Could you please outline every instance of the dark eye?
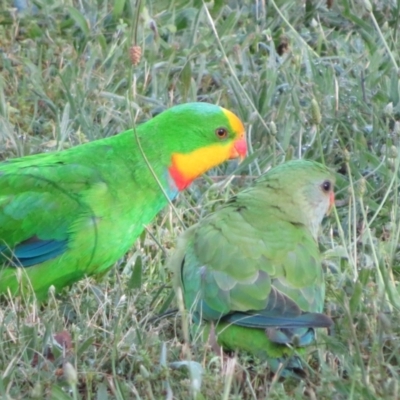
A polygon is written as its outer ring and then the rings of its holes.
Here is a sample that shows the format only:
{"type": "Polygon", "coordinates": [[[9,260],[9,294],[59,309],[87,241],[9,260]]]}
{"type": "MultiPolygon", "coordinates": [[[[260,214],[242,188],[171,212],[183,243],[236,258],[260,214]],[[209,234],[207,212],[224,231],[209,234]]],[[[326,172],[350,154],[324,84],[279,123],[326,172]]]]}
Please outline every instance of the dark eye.
{"type": "Polygon", "coordinates": [[[223,127],[216,129],[215,133],[218,138],[220,139],[224,139],[228,137],[228,132],[226,128],[221,128],[223,127]]]}
{"type": "Polygon", "coordinates": [[[321,186],[323,191],[325,192],[329,192],[330,191],[332,186],[330,181],[326,180],[328,181],[324,181],[321,186]]]}

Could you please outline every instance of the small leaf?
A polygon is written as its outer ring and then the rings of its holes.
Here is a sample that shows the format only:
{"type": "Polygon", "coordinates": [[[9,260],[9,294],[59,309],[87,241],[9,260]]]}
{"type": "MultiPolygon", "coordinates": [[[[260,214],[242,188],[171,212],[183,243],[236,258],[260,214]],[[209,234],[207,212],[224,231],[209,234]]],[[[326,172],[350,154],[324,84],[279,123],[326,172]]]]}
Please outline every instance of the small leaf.
{"type": "Polygon", "coordinates": [[[71,17],[75,22],[76,25],[81,29],[84,34],[88,36],[90,32],[90,29],[88,23],[86,19],[76,8],[72,7],[68,7],[68,10],[71,17]]]}
{"type": "Polygon", "coordinates": [[[114,3],[113,12],[112,12],[114,19],[118,19],[121,16],[125,6],[125,0],[116,0],[114,3]]]}
{"type": "Polygon", "coordinates": [[[108,390],[107,386],[103,383],[100,383],[98,386],[97,394],[96,396],[96,400],[107,400],[109,399],[108,394],[108,390]]]}
{"type": "Polygon", "coordinates": [[[132,269],[132,274],[128,283],[128,288],[131,289],[139,289],[141,288],[142,278],[142,259],[139,255],[135,261],[135,263],[132,269]]]}
{"type": "Polygon", "coordinates": [[[95,337],[93,336],[91,336],[81,344],[78,348],[77,355],[79,356],[83,354],[92,344],[95,340],[95,337]]]}
{"type": "Polygon", "coordinates": [[[190,60],[187,60],[187,61],[183,68],[181,72],[181,84],[182,82],[185,97],[187,97],[188,93],[190,89],[191,83],[192,73],[190,60]]]}
{"type": "Polygon", "coordinates": [[[163,314],[170,306],[175,297],[175,292],[174,290],[170,290],[170,292],[168,296],[164,302],[163,303],[158,312],[159,314],[163,314]]]}
{"type": "Polygon", "coordinates": [[[355,284],[354,291],[352,296],[350,300],[350,310],[353,315],[357,310],[360,304],[363,288],[362,284],[358,281],[355,284]]]}
{"type": "Polygon", "coordinates": [[[56,385],[53,385],[51,389],[51,396],[50,398],[54,400],[71,400],[71,397],[67,394],[64,392],[62,388],[56,385]]]}
{"type": "Polygon", "coordinates": [[[400,91],[399,80],[397,72],[393,70],[391,75],[390,94],[390,99],[394,106],[397,106],[399,102],[400,96],[400,91]]]}
{"type": "Polygon", "coordinates": [[[97,35],[97,39],[101,47],[103,52],[106,53],[107,49],[107,42],[103,34],[102,35],[101,33],[97,35]]]}

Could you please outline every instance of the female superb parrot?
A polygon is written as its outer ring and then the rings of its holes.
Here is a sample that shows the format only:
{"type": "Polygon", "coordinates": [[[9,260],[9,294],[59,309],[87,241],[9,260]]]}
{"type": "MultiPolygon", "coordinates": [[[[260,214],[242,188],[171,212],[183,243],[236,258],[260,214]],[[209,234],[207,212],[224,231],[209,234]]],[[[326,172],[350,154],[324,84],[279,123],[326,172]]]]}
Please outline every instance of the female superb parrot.
{"type": "Polygon", "coordinates": [[[177,291],[183,295],[185,306],[191,312],[196,323],[202,319],[206,321],[205,337],[210,330],[210,324],[214,325],[217,342],[226,349],[246,351],[259,358],[268,360],[272,371],[276,372],[280,364],[284,365],[281,376],[295,376],[302,371],[302,363],[289,346],[302,347],[312,343],[315,337],[315,328],[329,327],[333,321],[322,313],[325,293],[324,280],[317,240],[317,233],[324,215],[329,212],[334,202],[334,176],[326,167],[316,162],[298,160],[285,163],[271,170],[259,178],[253,187],[243,191],[231,199],[220,209],[186,231],[179,240],[177,250],[168,263],[175,273],[177,291]]]}
{"type": "Polygon", "coordinates": [[[32,287],[39,299],[44,299],[51,284],[58,290],[84,277],[105,272],[127,252],[144,228],[168,202],[158,183],[172,200],[196,178],[211,168],[229,159],[246,156],[245,130],[243,125],[236,115],[221,107],[205,103],[189,103],[173,107],[150,120],[136,127],[136,137],[132,129],[118,135],[89,143],[56,153],[35,155],[0,163],[0,294],[16,292],[27,285],[32,287]],[[145,155],[153,170],[154,175],[150,170],[137,143],[137,137],[145,155]]]}

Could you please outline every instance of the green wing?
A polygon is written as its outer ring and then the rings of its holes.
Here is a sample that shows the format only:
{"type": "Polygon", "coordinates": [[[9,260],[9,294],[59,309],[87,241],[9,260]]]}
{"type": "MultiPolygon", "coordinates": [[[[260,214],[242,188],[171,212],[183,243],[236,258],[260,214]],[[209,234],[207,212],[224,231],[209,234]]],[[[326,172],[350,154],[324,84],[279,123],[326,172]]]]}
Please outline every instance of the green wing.
{"type": "Polygon", "coordinates": [[[54,161],[54,155],[48,157],[48,161],[41,156],[39,165],[32,165],[32,160],[26,159],[22,162],[8,162],[0,164],[0,236],[1,240],[0,247],[2,253],[3,263],[7,258],[13,265],[28,266],[41,262],[60,254],[66,250],[72,223],[83,210],[89,214],[88,206],[80,201],[79,194],[99,181],[99,177],[93,169],[79,164],[66,165],[54,161]]]}
{"type": "MultiPolygon", "coordinates": [[[[237,199],[203,221],[201,225],[193,228],[187,234],[187,245],[181,276],[187,305],[195,305],[195,310],[202,313],[203,318],[213,320],[235,314],[235,323],[244,317],[241,313],[262,315],[265,325],[275,326],[289,323],[293,326],[293,318],[299,316],[304,312],[318,313],[322,311],[324,295],[324,286],[318,246],[305,226],[283,219],[281,215],[277,216],[274,208],[250,207],[237,199]]],[[[246,318],[250,327],[258,322],[254,319],[246,318]]],[[[304,325],[311,322],[305,318],[304,325]]]]}

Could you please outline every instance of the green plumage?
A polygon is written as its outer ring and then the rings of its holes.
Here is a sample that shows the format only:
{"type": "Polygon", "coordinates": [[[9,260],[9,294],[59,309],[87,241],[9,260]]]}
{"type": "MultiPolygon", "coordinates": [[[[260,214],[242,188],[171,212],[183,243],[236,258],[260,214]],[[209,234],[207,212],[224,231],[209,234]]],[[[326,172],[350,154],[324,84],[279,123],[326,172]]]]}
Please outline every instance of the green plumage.
{"type": "MultiPolygon", "coordinates": [[[[166,198],[144,160],[133,131],[129,130],[119,135],[78,146],[62,152],[35,155],[0,163],[0,294],[18,292],[20,287],[31,286],[39,298],[45,298],[50,284],[59,289],[88,275],[104,273],[128,250],[144,228],[167,203],[166,198]]],[[[211,145],[230,146],[237,137],[221,107],[203,103],[190,103],[172,108],[136,128],[136,132],[146,156],[167,195],[172,199],[177,195],[178,189],[169,172],[172,155],[178,153],[186,154],[211,145]],[[214,131],[221,127],[227,128],[228,136],[222,142],[214,131]]]]}
{"type": "MultiPolygon", "coordinates": [[[[269,361],[273,371],[293,351],[286,345],[303,346],[310,344],[314,339],[314,328],[331,326],[332,321],[322,313],[325,293],[324,280],[317,240],[318,229],[333,200],[334,177],[327,168],[315,162],[298,160],[278,166],[259,178],[252,187],[239,193],[218,210],[184,233],[179,242],[177,251],[170,260],[170,265],[176,272],[176,285],[182,290],[186,308],[192,312],[195,320],[201,319],[214,324],[219,343],[226,348],[243,350],[269,361]]],[[[296,357],[292,357],[282,375],[286,376],[302,366],[296,357]]]]}

